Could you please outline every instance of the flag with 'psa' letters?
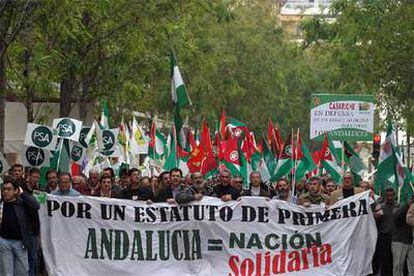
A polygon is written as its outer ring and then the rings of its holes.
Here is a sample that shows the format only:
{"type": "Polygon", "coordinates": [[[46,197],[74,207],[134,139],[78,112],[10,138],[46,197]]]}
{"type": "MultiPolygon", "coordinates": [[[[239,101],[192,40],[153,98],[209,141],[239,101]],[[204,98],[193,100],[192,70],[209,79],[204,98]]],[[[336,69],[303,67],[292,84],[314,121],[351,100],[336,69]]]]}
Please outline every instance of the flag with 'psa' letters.
{"type": "Polygon", "coordinates": [[[117,148],[119,143],[118,140],[119,129],[117,128],[113,128],[115,129],[110,129],[98,130],[97,133],[97,141],[99,150],[102,151],[108,152],[113,151],[117,148]]]}
{"type": "Polygon", "coordinates": [[[31,146],[24,146],[20,157],[22,164],[27,167],[42,167],[49,166],[50,162],[50,151],[35,147],[31,146]]]}
{"type": "Polygon", "coordinates": [[[84,159],[85,159],[87,151],[87,149],[83,147],[80,143],[73,142],[70,148],[70,157],[72,161],[80,165],[82,165],[84,159]]]}
{"type": "Polygon", "coordinates": [[[69,118],[59,118],[53,120],[53,128],[57,129],[57,137],[67,139],[78,142],[79,140],[80,134],[82,127],[82,122],[78,120],[69,118]]]}
{"type": "Polygon", "coordinates": [[[24,145],[29,146],[35,147],[47,150],[55,150],[57,143],[57,130],[47,126],[30,123],[28,123],[26,132],[24,145]]]}

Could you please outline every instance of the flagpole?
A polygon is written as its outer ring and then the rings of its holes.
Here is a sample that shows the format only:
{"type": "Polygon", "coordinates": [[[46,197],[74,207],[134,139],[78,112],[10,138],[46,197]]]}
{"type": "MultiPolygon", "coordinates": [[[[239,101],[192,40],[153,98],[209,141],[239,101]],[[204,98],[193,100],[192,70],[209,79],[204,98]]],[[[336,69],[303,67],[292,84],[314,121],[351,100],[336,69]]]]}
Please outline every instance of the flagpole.
{"type": "Polygon", "coordinates": [[[341,147],[342,145],[341,149],[342,153],[341,158],[341,165],[343,172],[345,168],[345,162],[344,158],[345,152],[345,142],[343,141],[342,140],[341,147]]]}
{"type": "Polygon", "coordinates": [[[401,201],[401,191],[402,189],[401,188],[403,187],[399,186],[398,189],[397,202],[400,203],[401,201]]]}
{"type": "MultiPolygon", "coordinates": [[[[292,157],[291,162],[293,162],[293,168],[295,172],[295,168],[294,153],[294,141],[293,126],[291,129],[291,143],[292,157]]],[[[291,195],[293,196],[295,192],[295,173],[293,173],[292,178],[291,191],[291,195]]]]}
{"type": "Polygon", "coordinates": [[[60,162],[62,150],[64,141],[65,138],[60,138],[62,139],[60,145],[59,155],[58,157],[57,166],[56,170],[59,171],[60,162]]]}
{"type": "MultiPolygon", "coordinates": [[[[292,185],[292,194],[295,195],[296,189],[296,173],[298,157],[298,149],[296,148],[295,152],[294,163],[294,169],[292,185]]],[[[300,134],[300,131],[298,127],[297,132],[296,147],[299,147],[298,146],[299,138],[300,134]]]]}

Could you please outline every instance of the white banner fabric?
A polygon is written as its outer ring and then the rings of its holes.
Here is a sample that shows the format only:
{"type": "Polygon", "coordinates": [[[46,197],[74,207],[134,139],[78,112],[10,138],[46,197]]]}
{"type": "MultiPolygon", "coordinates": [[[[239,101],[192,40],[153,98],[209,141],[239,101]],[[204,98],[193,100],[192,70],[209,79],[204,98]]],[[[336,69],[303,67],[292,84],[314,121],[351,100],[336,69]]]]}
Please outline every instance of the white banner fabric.
{"type": "Polygon", "coordinates": [[[305,208],[277,200],[268,200],[256,197],[243,197],[240,201],[224,202],[215,198],[207,197],[191,204],[177,206],[163,203],[148,205],[144,202],[90,197],[63,197],[48,195],[47,202],[43,204],[40,211],[41,229],[41,239],[44,257],[49,275],[234,275],[365,275],[371,273],[371,262],[375,249],[377,234],[375,223],[369,203],[369,194],[366,192],[340,201],[326,210],[320,206],[305,208]]]}

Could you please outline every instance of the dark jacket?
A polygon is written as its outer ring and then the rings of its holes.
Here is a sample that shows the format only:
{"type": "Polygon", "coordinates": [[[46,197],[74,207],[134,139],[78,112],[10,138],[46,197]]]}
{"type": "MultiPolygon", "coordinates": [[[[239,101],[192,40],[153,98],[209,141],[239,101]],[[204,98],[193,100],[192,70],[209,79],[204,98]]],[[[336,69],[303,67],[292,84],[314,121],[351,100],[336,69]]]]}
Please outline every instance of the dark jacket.
{"type": "Polygon", "coordinates": [[[167,202],[167,199],[172,198],[174,198],[172,188],[170,187],[164,187],[160,189],[158,194],[155,199],[156,202],[167,202]]]}
{"type": "Polygon", "coordinates": [[[402,206],[394,211],[394,228],[393,237],[392,241],[397,242],[399,242],[407,244],[412,244],[413,240],[413,238],[412,227],[406,223],[406,216],[409,208],[409,204],[407,203],[402,206]]]}
{"type": "Polygon", "coordinates": [[[183,186],[185,185],[180,186],[178,192],[175,197],[175,201],[179,204],[182,204],[190,202],[195,200],[195,194],[204,194],[202,195],[207,196],[209,195],[204,186],[201,190],[197,190],[195,184],[191,185],[193,186],[183,186]]]}
{"type": "MultiPolygon", "coordinates": [[[[267,186],[263,183],[260,186],[260,192],[259,197],[269,197],[269,191],[267,186]]],[[[251,191],[251,187],[252,189],[251,183],[250,186],[249,190],[243,190],[241,194],[241,196],[252,196],[251,191]]]]}
{"type": "Polygon", "coordinates": [[[36,199],[33,196],[26,192],[23,192],[20,196],[14,203],[14,210],[19,224],[20,230],[22,237],[22,243],[26,248],[30,243],[30,237],[35,234],[33,227],[33,220],[38,216],[38,212],[40,205],[36,199]]]}
{"type": "Polygon", "coordinates": [[[221,198],[223,195],[230,194],[232,198],[232,200],[238,200],[236,199],[240,197],[240,192],[234,187],[229,184],[229,185],[224,186],[220,184],[217,184],[213,189],[213,195],[216,197],[221,198]]]}

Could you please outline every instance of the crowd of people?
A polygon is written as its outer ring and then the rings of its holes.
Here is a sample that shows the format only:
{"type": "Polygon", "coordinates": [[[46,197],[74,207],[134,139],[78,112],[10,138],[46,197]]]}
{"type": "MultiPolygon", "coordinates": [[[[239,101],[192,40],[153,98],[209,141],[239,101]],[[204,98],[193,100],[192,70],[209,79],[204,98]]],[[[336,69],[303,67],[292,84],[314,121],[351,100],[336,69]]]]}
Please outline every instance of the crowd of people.
{"type": "Polygon", "coordinates": [[[46,174],[46,186],[40,187],[39,183],[41,175],[39,168],[31,168],[26,171],[22,165],[16,163],[10,170],[8,175],[4,176],[1,192],[2,199],[0,204],[0,275],[38,275],[39,271],[44,271],[39,241],[40,227],[38,212],[40,206],[33,195],[39,190],[56,195],[76,197],[80,195],[145,201],[149,204],[164,202],[171,204],[183,204],[199,200],[206,196],[218,197],[223,201],[239,200],[245,196],[264,197],[270,199],[276,199],[307,207],[314,205],[328,207],[343,199],[368,190],[373,200],[372,207],[378,230],[377,248],[373,260],[373,275],[414,275],[414,253],[413,238],[414,216],[414,200],[402,205],[397,203],[395,190],[390,186],[382,196],[375,195],[372,190],[372,183],[365,181],[354,183],[353,173],[345,172],[342,183],[336,183],[327,176],[320,177],[315,176],[294,185],[285,177],[275,183],[267,184],[263,183],[259,172],[251,172],[247,189],[243,189],[243,179],[238,176],[232,176],[229,170],[221,169],[217,177],[206,181],[201,173],[195,173],[184,176],[179,168],[163,172],[157,177],[142,176],[140,170],[134,168],[121,170],[117,177],[111,167],[100,171],[93,169],[88,172],[88,176],[84,175],[73,176],[68,173],[59,173],[51,168],[46,174]]]}

